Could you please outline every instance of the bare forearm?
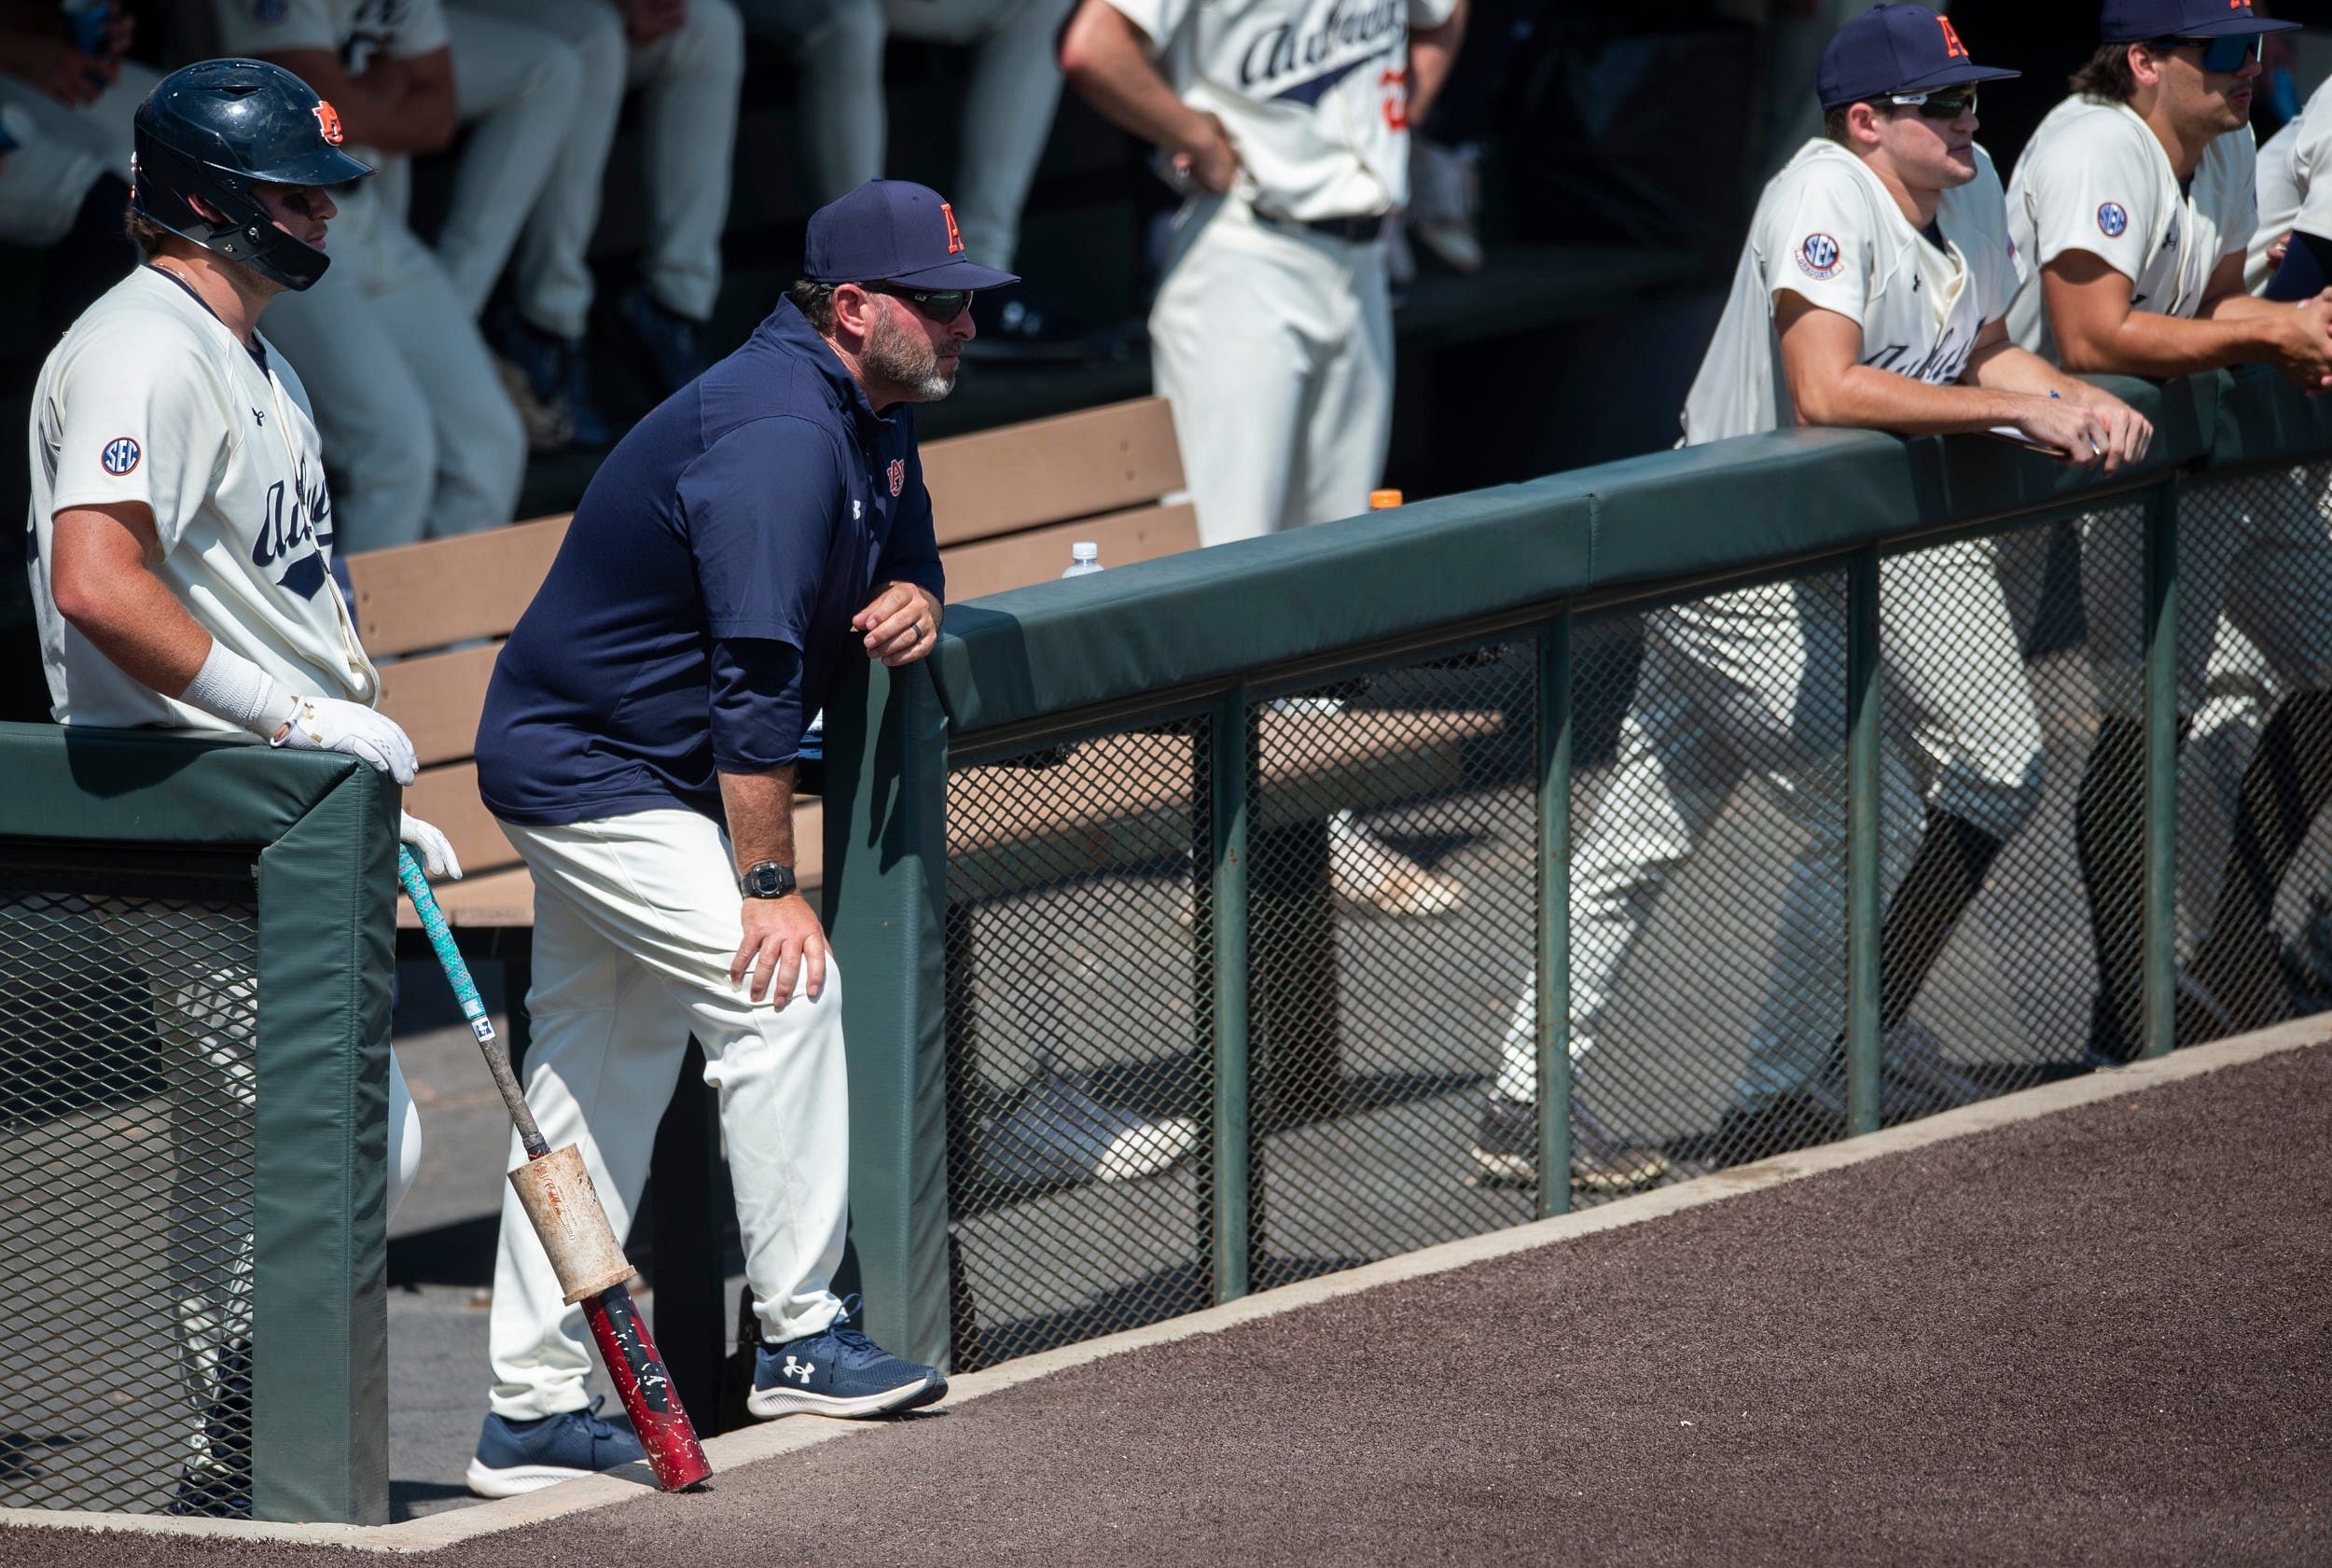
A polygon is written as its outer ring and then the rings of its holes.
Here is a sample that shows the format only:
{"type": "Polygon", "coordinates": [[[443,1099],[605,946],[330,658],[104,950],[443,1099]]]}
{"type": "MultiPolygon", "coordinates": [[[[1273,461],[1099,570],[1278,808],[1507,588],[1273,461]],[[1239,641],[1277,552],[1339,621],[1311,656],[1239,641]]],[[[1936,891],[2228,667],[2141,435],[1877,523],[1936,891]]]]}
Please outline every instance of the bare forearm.
{"type": "Polygon", "coordinates": [[[1096,0],[1075,13],[1062,35],[1060,57],[1063,74],[1079,93],[1101,116],[1135,136],[1170,151],[1187,152],[1201,145],[1208,134],[1205,118],[1180,99],[1144,52],[1139,34],[1117,12],[1096,0]]]}
{"type": "Polygon", "coordinates": [[[722,772],[719,777],[727,825],[739,872],[765,861],[794,867],[793,806],[797,769],[791,763],[766,772],[747,774],[722,772]]]}
{"type": "Polygon", "coordinates": [[[134,680],[166,696],[179,697],[201,670],[212,647],[212,636],[139,559],[121,550],[91,548],[79,529],[68,528],[55,542],[56,555],[51,573],[51,592],[60,615],[106,658],[134,680]]]}
{"type": "Polygon", "coordinates": [[[2154,379],[2169,379],[2275,357],[2280,340],[2278,326],[2268,313],[2238,311],[2225,318],[2189,319],[2134,310],[2110,333],[2094,340],[2061,339],[2061,355],[2068,371],[2095,374],[2124,374],[2154,379]]]}
{"type": "Polygon", "coordinates": [[[2085,405],[2104,395],[2089,383],[2058,368],[2042,357],[2006,340],[1976,352],[1962,378],[1964,383],[1998,391],[2047,396],[2052,394],[2085,405]]]}
{"type": "Polygon", "coordinates": [[[1947,434],[1983,430],[2016,423],[2031,395],[1994,387],[1929,384],[1900,374],[1857,364],[1822,387],[1792,388],[1800,425],[1879,429],[1905,435],[1947,434]]]}
{"type": "Polygon", "coordinates": [[[1409,42],[1409,117],[1412,126],[1421,125],[1447,80],[1463,40],[1466,18],[1465,7],[1462,1],[1449,20],[1440,25],[1411,35],[1409,42]]]}

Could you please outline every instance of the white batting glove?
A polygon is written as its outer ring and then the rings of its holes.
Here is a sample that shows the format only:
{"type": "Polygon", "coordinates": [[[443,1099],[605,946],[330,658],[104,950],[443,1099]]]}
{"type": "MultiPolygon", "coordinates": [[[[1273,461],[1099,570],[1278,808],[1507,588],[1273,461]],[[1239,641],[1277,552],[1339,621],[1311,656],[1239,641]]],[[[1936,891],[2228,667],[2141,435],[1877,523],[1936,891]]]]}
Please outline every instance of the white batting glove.
{"type": "Polygon", "coordinates": [[[400,812],[399,840],[415,851],[429,877],[461,880],[463,873],[451,842],[439,829],[408,812],[400,812]]]}
{"type": "Polygon", "coordinates": [[[400,785],[409,785],[415,778],[418,764],[412,743],[397,724],[373,709],[342,700],[321,697],[299,697],[285,728],[270,736],[270,744],[296,750],[331,750],[352,755],[392,775],[400,785]]]}

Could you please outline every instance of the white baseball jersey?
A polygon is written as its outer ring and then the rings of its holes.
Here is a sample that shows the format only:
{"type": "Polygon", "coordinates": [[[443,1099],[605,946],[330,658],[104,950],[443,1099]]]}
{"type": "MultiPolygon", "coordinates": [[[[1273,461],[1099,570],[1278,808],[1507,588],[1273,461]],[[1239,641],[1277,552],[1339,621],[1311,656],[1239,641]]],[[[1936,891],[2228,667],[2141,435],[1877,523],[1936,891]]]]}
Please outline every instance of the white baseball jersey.
{"type": "Polygon", "coordinates": [[[2256,148],[2248,126],[2225,133],[2210,144],[2185,192],[2159,141],[2142,118],[2126,105],[2074,96],[2058,104],[2035,130],[2010,177],[2008,222],[2027,275],[2008,319],[2014,340],[2054,360],[2057,356],[2042,300],[2039,270],[2068,251],[2087,251],[2132,281],[2131,309],[2181,317],[2195,316],[2214,271],[2226,256],[2243,254],[2258,224],[2255,197],[2256,148]]]}
{"type": "Polygon", "coordinates": [[[53,519],[62,509],[137,502],[152,508],[160,555],[150,568],[211,636],[294,691],[372,703],[380,685],[329,569],[333,525],[316,431],[298,375],[271,349],[266,368],[187,287],[158,269],[142,266],[90,306],[46,359],[32,405],[31,573],[44,663],[58,722],[115,727],[231,728],[130,677],[58,615],[49,580],[53,519]]]}
{"type": "Polygon", "coordinates": [[[2267,258],[2268,250],[2286,234],[2297,229],[2332,239],[2332,81],[2315,90],[2302,112],[2257,149],[2257,227],[2246,251],[2245,289],[2256,294],[2277,270],[2267,258]]]}
{"type": "Polygon", "coordinates": [[[1892,194],[1858,156],[1825,137],[1809,142],[1767,186],[1758,204],[1725,311],[1684,409],[1685,445],[1785,428],[1795,418],[1778,353],[1774,298],[1784,289],[1862,327],[1862,363],[1939,385],[1959,381],[1981,329],[2006,313],[2018,284],[2003,189],[1990,157],[1978,147],[1976,179],[1941,195],[1936,221],[1942,247],[1914,227],[1892,194]]]}
{"type": "Polygon", "coordinates": [[[1408,155],[1407,77],[1409,28],[1439,26],[1453,14],[1453,0],[1110,0],[1158,49],[1165,76],[1186,104],[1221,118],[1242,165],[1242,191],[1258,210],[1276,217],[1299,220],[1382,215],[1406,204],[1408,155]]]}

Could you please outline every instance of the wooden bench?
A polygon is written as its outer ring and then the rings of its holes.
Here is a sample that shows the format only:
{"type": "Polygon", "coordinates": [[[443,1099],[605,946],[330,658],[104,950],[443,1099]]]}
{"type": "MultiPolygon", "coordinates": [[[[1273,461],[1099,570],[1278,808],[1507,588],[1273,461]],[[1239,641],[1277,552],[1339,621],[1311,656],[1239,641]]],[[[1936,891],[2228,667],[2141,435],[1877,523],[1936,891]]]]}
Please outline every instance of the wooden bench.
{"type": "MultiPolygon", "coordinates": [[[[472,754],[484,695],[500,645],[546,576],[570,520],[559,517],[347,558],[360,635],[374,657],[396,659],[384,668],[382,707],[412,737],[423,773],[407,794],[408,809],[447,833],[466,874],[438,895],[450,923],[483,956],[512,956],[534,923],[532,881],[479,797],[472,754]]],[[[1162,499],[1182,487],[1183,473],[1169,408],[1160,398],[1145,398],[928,444],[922,452],[951,603],[1056,577],[1069,562],[1072,541],[1093,540],[1104,565],[1122,565],[1197,548],[1194,508],[1162,499]]],[[[806,797],[796,809],[797,875],[809,889],[822,881],[822,804],[806,797]]],[[[400,904],[401,927],[418,929],[410,909],[400,904]]]]}

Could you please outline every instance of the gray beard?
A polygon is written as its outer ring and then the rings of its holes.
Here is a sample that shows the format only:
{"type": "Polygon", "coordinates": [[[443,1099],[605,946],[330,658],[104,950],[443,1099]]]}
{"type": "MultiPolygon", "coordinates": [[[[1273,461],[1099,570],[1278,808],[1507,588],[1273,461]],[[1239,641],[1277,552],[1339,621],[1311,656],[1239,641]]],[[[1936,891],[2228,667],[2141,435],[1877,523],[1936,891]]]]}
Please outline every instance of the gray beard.
{"type": "Polygon", "coordinates": [[[931,402],[944,399],[952,391],[956,379],[956,368],[940,368],[937,352],[919,334],[911,335],[897,328],[887,319],[879,322],[869,340],[864,361],[864,368],[903,390],[909,402],[931,402]]]}

